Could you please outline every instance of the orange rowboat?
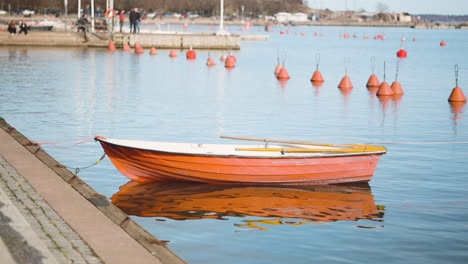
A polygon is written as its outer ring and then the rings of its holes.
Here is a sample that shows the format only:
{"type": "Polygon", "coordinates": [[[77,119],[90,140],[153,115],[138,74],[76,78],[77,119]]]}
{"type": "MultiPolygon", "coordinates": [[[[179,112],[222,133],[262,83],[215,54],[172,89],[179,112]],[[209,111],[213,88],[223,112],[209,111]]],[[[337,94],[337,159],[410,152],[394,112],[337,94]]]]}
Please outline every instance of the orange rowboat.
{"type": "Polygon", "coordinates": [[[94,138],[99,142],[114,165],[120,172],[132,180],[141,181],[187,181],[218,184],[255,184],[278,185],[317,184],[332,184],[352,182],[370,182],[380,156],[386,153],[386,147],[360,144],[349,144],[337,145],[290,141],[277,141],[283,144],[273,144],[274,140],[267,141],[265,145],[196,144],[186,143],[150,142],[144,141],[109,139],[98,136],[94,138]]]}

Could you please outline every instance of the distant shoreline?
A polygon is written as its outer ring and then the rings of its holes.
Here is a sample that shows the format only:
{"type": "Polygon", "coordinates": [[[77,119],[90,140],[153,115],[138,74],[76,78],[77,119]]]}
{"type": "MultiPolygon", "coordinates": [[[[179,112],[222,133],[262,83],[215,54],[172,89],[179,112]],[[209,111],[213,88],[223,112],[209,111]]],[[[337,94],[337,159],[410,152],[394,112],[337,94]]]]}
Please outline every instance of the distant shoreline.
{"type": "MultiPolygon", "coordinates": [[[[362,27],[394,27],[424,29],[468,29],[468,25],[445,24],[425,22],[426,23],[404,22],[351,22],[327,20],[328,21],[311,21],[282,23],[274,23],[270,21],[256,20],[247,20],[243,22],[240,20],[236,20],[232,21],[224,21],[224,25],[229,26],[240,26],[250,22],[254,26],[264,26],[268,25],[272,27],[308,26],[315,26],[319,27],[323,26],[362,27]]],[[[219,20],[212,18],[180,19],[178,18],[148,18],[141,21],[142,25],[168,25],[207,25],[216,26],[219,24],[219,20]]],[[[7,16],[7,15],[0,16],[0,28],[6,28],[8,21],[13,20],[19,21],[23,20],[31,22],[46,21],[51,21],[62,22],[67,21],[67,25],[75,25],[77,18],[77,14],[70,14],[67,18],[61,17],[38,15],[27,17],[20,15],[7,16]]],[[[54,28],[54,31],[61,31],[64,29],[54,28]]],[[[103,20],[103,17],[97,17],[96,20],[103,20]]],[[[118,26],[117,19],[114,23],[118,26]]],[[[128,25],[128,17],[125,23],[128,25]]]]}

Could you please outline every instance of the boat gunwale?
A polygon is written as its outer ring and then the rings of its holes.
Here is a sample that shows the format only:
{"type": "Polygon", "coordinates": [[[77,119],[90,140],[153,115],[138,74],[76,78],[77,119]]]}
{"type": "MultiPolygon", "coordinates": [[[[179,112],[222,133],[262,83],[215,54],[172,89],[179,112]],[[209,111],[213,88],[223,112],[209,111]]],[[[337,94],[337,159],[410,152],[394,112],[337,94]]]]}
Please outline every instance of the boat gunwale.
{"type": "MultiPolygon", "coordinates": [[[[243,155],[221,154],[212,154],[196,153],[178,152],[149,149],[137,147],[130,146],[109,142],[109,139],[97,135],[94,139],[97,141],[107,144],[119,147],[130,149],[134,149],[156,153],[161,153],[177,155],[193,156],[210,157],[233,158],[240,158],[255,159],[253,158],[262,159],[306,159],[327,158],[344,157],[363,156],[378,155],[382,155],[386,154],[386,151],[370,152],[348,153],[334,153],[326,155],[316,156],[283,156],[266,156],[253,156],[243,155]]],[[[188,144],[194,144],[192,143],[185,143],[188,144]]]]}

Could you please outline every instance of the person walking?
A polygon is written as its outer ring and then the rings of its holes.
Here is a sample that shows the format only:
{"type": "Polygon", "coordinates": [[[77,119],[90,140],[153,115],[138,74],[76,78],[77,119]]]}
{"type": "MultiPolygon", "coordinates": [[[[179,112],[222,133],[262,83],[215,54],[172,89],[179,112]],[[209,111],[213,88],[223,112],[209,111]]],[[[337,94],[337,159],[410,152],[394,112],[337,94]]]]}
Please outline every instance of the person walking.
{"type": "Polygon", "coordinates": [[[125,14],[125,10],[121,10],[119,14],[120,29],[120,33],[122,33],[122,29],[124,24],[125,19],[124,12],[125,14]]]}

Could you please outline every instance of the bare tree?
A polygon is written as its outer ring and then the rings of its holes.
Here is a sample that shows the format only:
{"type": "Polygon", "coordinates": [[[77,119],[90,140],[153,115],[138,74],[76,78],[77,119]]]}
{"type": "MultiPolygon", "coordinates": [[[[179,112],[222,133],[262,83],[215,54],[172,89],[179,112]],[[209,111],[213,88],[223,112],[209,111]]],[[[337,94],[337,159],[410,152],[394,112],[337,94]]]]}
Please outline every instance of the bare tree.
{"type": "Polygon", "coordinates": [[[378,13],[387,13],[389,9],[389,6],[386,4],[382,2],[378,2],[376,5],[376,10],[377,8],[378,13]]]}

